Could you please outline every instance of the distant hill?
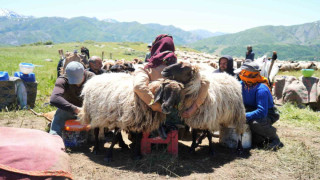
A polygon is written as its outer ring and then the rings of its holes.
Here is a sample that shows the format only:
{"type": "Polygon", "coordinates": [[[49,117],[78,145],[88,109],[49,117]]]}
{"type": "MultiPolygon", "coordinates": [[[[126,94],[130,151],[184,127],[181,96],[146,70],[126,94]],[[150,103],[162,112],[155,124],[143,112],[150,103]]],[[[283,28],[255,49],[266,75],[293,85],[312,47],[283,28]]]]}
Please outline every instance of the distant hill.
{"type": "Polygon", "coordinates": [[[98,20],[97,18],[79,17],[72,18],[50,17],[46,17],[38,18],[22,16],[12,11],[0,9],[0,44],[15,45],[27,44],[39,41],[52,41],[56,43],[91,40],[96,41],[121,42],[142,42],[149,43],[153,41],[158,34],[171,34],[173,37],[176,44],[188,44],[210,36],[208,36],[208,32],[204,35],[183,30],[173,26],[166,26],[158,24],[141,24],[137,22],[119,22],[113,19],[98,20]]]}
{"type": "Polygon", "coordinates": [[[258,56],[262,56],[265,53],[275,50],[282,51],[284,56],[280,57],[284,59],[295,59],[308,58],[309,60],[314,58],[314,56],[319,57],[320,55],[320,21],[298,25],[290,26],[266,26],[258,27],[232,34],[228,34],[216,37],[207,38],[190,44],[190,47],[194,48],[198,50],[203,51],[214,53],[218,48],[221,53],[232,53],[233,56],[243,57],[246,50],[246,45],[252,45],[255,52],[258,56]]]}

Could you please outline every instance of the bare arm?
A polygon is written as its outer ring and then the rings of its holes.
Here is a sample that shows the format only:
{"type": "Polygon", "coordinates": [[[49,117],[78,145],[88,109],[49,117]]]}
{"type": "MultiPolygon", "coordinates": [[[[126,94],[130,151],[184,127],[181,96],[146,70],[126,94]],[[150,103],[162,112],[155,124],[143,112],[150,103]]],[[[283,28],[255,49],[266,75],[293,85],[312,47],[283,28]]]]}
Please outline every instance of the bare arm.
{"type": "Polygon", "coordinates": [[[190,118],[204,102],[207,96],[210,83],[209,81],[205,80],[204,79],[201,83],[201,88],[199,89],[198,96],[194,103],[193,103],[191,107],[184,112],[183,111],[182,117],[185,118],[190,118]]]}

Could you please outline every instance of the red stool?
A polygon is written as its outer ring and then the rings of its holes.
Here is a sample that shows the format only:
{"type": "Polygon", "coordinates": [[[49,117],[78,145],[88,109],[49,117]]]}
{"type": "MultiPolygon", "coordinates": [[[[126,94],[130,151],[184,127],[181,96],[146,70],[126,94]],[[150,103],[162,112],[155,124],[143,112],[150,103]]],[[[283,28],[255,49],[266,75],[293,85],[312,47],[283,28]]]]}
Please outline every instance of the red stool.
{"type": "Polygon", "coordinates": [[[170,131],[167,135],[167,139],[163,140],[161,137],[149,138],[149,134],[151,133],[143,133],[143,136],[141,142],[141,153],[145,155],[151,153],[151,144],[166,144],[168,145],[167,150],[167,152],[173,155],[178,155],[178,131],[176,130],[172,130],[174,131],[170,131]]]}

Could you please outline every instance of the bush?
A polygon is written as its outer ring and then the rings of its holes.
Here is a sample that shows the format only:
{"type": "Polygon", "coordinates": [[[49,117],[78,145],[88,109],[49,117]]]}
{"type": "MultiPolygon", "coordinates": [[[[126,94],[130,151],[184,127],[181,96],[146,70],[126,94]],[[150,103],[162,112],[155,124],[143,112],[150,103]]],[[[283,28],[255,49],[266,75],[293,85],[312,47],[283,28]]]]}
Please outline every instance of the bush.
{"type": "Polygon", "coordinates": [[[31,45],[39,46],[37,45],[43,45],[43,42],[39,41],[40,42],[36,42],[31,45]]]}
{"type": "Polygon", "coordinates": [[[46,45],[52,45],[55,44],[51,41],[47,41],[43,44],[46,45]]]}

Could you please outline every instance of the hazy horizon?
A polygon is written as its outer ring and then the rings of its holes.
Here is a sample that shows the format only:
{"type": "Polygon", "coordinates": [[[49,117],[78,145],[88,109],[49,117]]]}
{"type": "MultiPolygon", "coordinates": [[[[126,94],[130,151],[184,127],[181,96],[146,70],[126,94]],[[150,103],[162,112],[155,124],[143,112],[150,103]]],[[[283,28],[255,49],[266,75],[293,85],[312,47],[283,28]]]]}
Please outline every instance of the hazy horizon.
{"type": "Polygon", "coordinates": [[[36,1],[14,0],[16,1],[0,0],[1,8],[10,10],[24,16],[43,17],[59,17],[70,18],[82,16],[89,17],[94,17],[100,20],[107,19],[113,19],[122,22],[131,22],[135,21],[144,24],[154,23],[164,25],[172,25],[187,31],[200,29],[214,32],[233,33],[256,27],[269,25],[278,26],[280,25],[287,26],[308,23],[320,20],[320,13],[318,9],[320,1],[314,0],[303,1],[301,0],[285,0],[281,1],[271,0],[258,2],[246,0],[241,1],[231,0],[227,0],[222,2],[213,0],[185,1],[178,0],[174,1],[164,0],[160,2],[152,2],[144,0],[130,1],[126,0],[112,1],[93,0],[89,2],[72,0],[64,1],[58,0],[36,1]]]}

